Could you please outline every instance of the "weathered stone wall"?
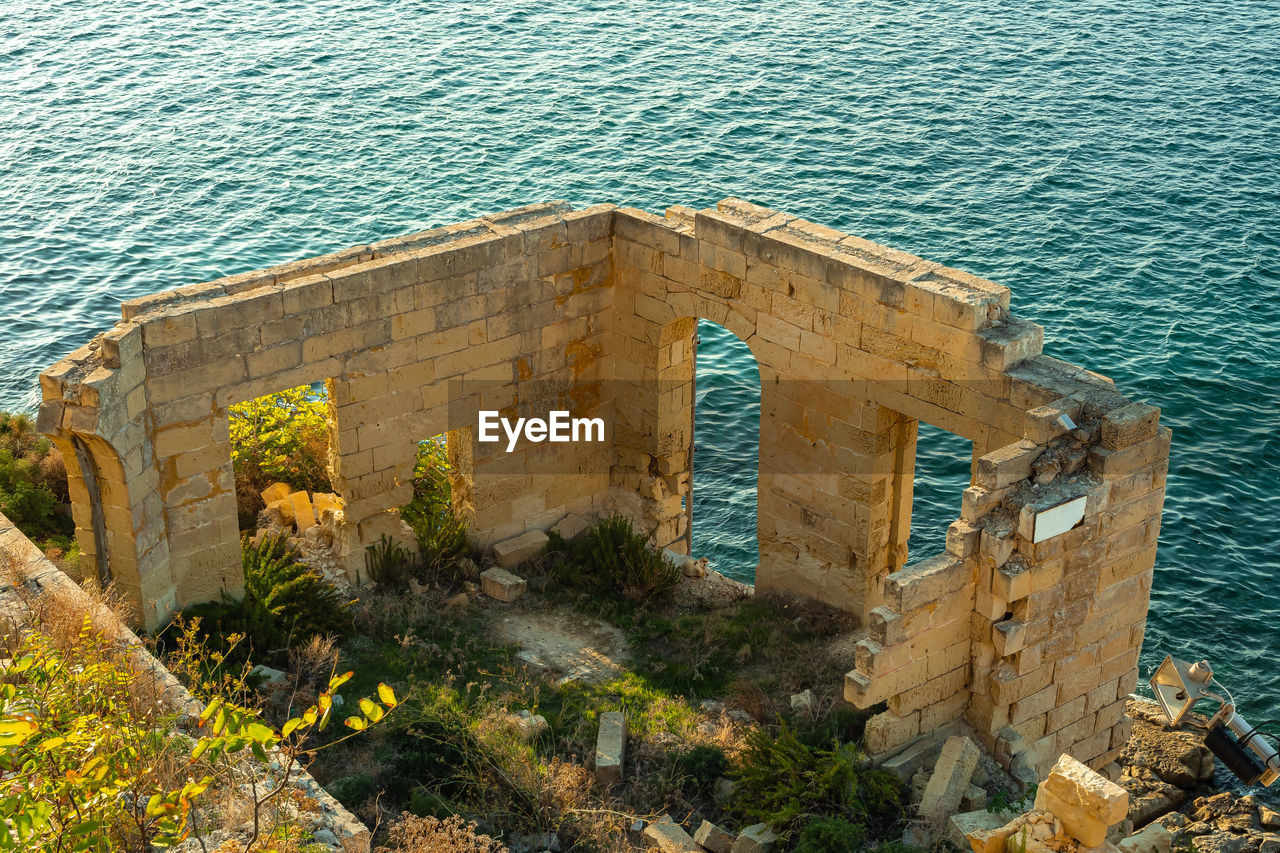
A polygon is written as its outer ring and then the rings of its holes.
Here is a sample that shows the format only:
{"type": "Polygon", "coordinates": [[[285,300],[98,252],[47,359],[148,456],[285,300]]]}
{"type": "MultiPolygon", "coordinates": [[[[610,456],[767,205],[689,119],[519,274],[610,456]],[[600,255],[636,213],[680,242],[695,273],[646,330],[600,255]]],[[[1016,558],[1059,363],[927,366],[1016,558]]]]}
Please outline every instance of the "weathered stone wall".
{"type": "Polygon", "coordinates": [[[691,507],[694,357],[698,319],[715,320],[745,341],[758,361],[761,381],[757,587],[804,594],[856,613],[871,627],[845,689],[857,704],[890,703],[869,727],[869,742],[887,752],[942,724],[965,716],[994,741],[1006,725],[1043,747],[1048,760],[1065,751],[1088,761],[1107,757],[1123,727],[1120,697],[1131,680],[1148,599],[1169,442],[1152,407],[1133,406],[1106,378],[1041,354],[1043,328],[1011,316],[1009,288],[771,210],[730,199],[709,210],[670,209],[665,217],[606,205],[575,212],[560,204],[542,205],[125,303],[122,323],[44,373],[41,424],[67,454],[80,442],[89,462],[72,483],[82,547],[132,594],[147,625],[160,624],[174,608],[240,589],[226,406],[279,389],[324,379],[329,387],[334,485],[346,503],[344,538],[352,578],[362,569],[364,546],[401,530],[396,508],[408,501],[416,441],[447,431],[462,473],[458,496],[480,541],[495,542],[579,511],[621,510],[654,532],[658,545],[687,552],[691,507]],[[921,419],[973,442],[973,479],[944,554],[907,564],[917,425],[921,419]],[[473,440],[478,410],[542,416],[556,408],[605,419],[609,433],[599,445],[522,444],[515,454],[473,440]],[[1081,522],[1037,543],[1037,513],[1079,495],[1088,498],[1081,522]],[[1081,425],[1064,436],[1053,420],[1065,411],[1081,425]]]}

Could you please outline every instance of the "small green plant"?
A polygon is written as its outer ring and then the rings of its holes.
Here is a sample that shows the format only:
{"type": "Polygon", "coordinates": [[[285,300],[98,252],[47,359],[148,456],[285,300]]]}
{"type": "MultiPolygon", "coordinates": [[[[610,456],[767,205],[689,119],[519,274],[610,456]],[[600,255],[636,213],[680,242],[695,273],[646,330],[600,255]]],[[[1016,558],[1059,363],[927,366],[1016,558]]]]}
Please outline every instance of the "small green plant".
{"type": "Polygon", "coordinates": [[[620,515],[613,515],[598,522],[572,542],[565,544],[558,558],[552,560],[550,572],[553,579],[572,593],[592,600],[603,608],[606,615],[618,615],[669,599],[681,578],[681,571],[650,546],[650,537],[635,531],[629,519],[620,515]]]}
{"type": "Polygon", "coordinates": [[[730,763],[723,749],[713,745],[703,744],[673,755],[670,760],[674,773],[686,780],[685,790],[694,795],[703,795],[708,793],[716,779],[728,773],[730,769],[730,763]]]}
{"type": "Polygon", "coordinates": [[[246,597],[254,599],[275,617],[287,636],[299,640],[319,634],[344,635],[350,628],[350,619],[346,612],[348,601],[344,601],[335,586],[308,565],[297,560],[288,547],[284,534],[275,536],[262,536],[256,547],[248,536],[242,538],[242,559],[246,597]]]}
{"type": "Polygon", "coordinates": [[[166,648],[194,626],[210,649],[232,662],[263,662],[281,658],[289,649],[317,635],[345,636],[351,628],[350,602],[342,597],[335,586],[291,552],[284,535],[264,536],[255,544],[247,535],[242,538],[242,563],[245,593],[239,600],[224,596],[221,601],[193,604],[160,633],[159,639],[166,648]]]}
{"type": "Polygon", "coordinates": [[[413,530],[419,546],[419,561],[423,568],[434,575],[439,573],[471,550],[467,529],[466,519],[456,514],[452,501],[452,488],[448,473],[451,468],[447,456],[447,445],[444,435],[419,443],[417,463],[414,474],[414,496],[410,503],[401,509],[401,517],[413,530]]]}
{"type": "Polygon", "coordinates": [[[834,853],[838,851],[855,851],[862,847],[865,835],[864,827],[843,818],[831,817],[819,817],[809,820],[801,831],[793,853],[834,853]]]}
{"type": "Polygon", "coordinates": [[[1019,813],[1029,810],[1035,799],[1036,791],[1038,786],[1033,785],[1020,795],[1016,796],[1003,789],[997,789],[988,802],[987,811],[991,813],[998,813],[1008,811],[1019,813]]]}
{"type": "Polygon", "coordinates": [[[901,815],[901,789],[895,777],[881,771],[860,769],[862,754],[853,744],[833,742],[830,748],[808,747],[784,721],[776,738],[763,729],[749,735],[741,763],[740,777],[735,793],[735,809],[747,819],[769,823],[782,838],[790,839],[814,817],[839,817],[856,823],[870,834],[885,830],[901,815]]]}
{"type": "Polygon", "coordinates": [[[394,589],[402,588],[407,584],[412,563],[412,556],[408,550],[384,534],[377,542],[366,547],[365,563],[370,579],[377,584],[394,589]]]}

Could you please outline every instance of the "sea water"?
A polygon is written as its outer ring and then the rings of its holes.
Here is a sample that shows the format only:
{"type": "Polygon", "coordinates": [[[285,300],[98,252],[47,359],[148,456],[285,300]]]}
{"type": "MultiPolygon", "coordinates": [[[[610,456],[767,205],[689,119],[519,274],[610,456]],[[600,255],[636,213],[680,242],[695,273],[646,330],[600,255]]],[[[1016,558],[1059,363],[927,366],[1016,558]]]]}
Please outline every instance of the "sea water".
{"type": "MultiPolygon", "coordinates": [[[[1167,652],[1210,659],[1248,715],[1280,718],[1280,481],[1280,257],[1280,5],[1275,2],[1099,2],[994,3],[977,0],[650,2],[350,0],[4,0],[0,5],[0,408],[34,408],[37,372],[119,318],[120,300],[542,200],[611,201],[658,211],[673,203],[700,207],[736,195],[984,276],[1013,288],[1015,313],[1046,325],[1046,352],[1110,375],[1132,396],[1159,404],[1175,435],[1143,670],[1167,652]]],[[[695,548],[737,578],[754,570],[756,367],[727,334],[703,325],[698,398],[695,548]]],[[[967,443],[922,426],[911,547],[917,557],[938,549],[967,479],[967,443]]]]}

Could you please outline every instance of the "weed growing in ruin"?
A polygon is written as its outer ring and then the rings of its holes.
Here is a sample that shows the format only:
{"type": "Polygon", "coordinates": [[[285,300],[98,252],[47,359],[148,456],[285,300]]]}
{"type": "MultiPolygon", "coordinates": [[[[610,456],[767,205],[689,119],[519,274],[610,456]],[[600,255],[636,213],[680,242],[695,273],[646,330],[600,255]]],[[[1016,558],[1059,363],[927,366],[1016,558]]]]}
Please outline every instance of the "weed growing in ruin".
{"type": "Polygon", "coordinates": [[[438,576],[471,550],[465,519],[456,513],[452,501],[452,488],[449,474],[451,467],[447,457],[447,444],[443,435],[419,444],[417,462],[414,473],[414,496],[410,503],[401,509],[401,517],[413,530],[419,546],[418,562],[422,569],[431,579],[438,576]]]}
{"type": "Polygon", "coordinates": [[[635,531],[629,519],[620,515],[613,515],[598,522],[569,544],[554,535],[548,550],[559,552],[550,559],[550,578],[571,595],[577,596],[578,605],[625,625],[637,610],[669,600],[681,577],[681,571],[650,546],[651,537],[635,531]]]}
{"type": "Polygon", "coordinates": [[[862,826],[843,818],[833,817],[820,817],[809,820],[801,831],[793,853],[829,853],[833,851],[853,851],[861,848],[865,837],[865,832],[862,826]]]}
{"type": "Polygon", "coordinates": [[[835,741],[824,747],[809,746],[784,722],[775,738],[762,728],[748,736],[747,745],[740,762],[740,778],[735,792],[734,809],[747,819],[767,822],[782,839],[790,839],[815,817],[835,817],[855,823],[870,834],[880,835],[902,815],[902,791],[896,777],[881,771],[858,769],[863,756],[854,744],[835,741]]]}
{"type": "Polygon", "coordinates": [[[412,556],[408,550],[384,534],[377,542],[366,547],[365,562],[369,579],[383,587],[391,589],[403,588],[407,584],[413,565],[412,556]]]}
{"type": "Polygon", "coordinates": [[[407,813],[388,829],[388,846],[378,846],[374,853],[480,853],[507,853],[508,849],[499,842],[486,835],[480,834],[474,821],[467,822],[457,815],[450,816],[443,820],[432,817],[421,817],[407,813]]]}
{"type": "Polygon", "coordinates": [[[258,662],[281,659],[293,646],[305,643],[315,636],[344,636],[351,628],[350,602],[342,597],[335,586],[308,565],[297,560],[297,555],[289,549],[285,535],[263,536],[256,544],[246,534],[241,543],[245,595],[239,600],[230,599],[193,605],[182,612],[183,619],[161,632],[161,641],[170,642],[193,619],[212,648],[236,661],[252,659],[258,662]],[[235,636],[246,638],[244,643],[229,642],[235,636]]]}

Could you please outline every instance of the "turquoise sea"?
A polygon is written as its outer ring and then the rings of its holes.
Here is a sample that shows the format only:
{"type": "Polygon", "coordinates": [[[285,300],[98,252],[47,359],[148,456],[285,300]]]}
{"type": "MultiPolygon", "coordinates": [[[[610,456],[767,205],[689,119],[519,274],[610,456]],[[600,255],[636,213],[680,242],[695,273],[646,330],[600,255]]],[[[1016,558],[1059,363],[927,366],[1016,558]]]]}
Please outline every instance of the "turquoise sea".
{"type": "MultiPolygon", "coordinates": [[[[974,0],[665,2],[370,0],[4,0],[0,5],[0,408],[33,408],[38,370],[115,321],[122,299],[542,200],[612,201],[658,211],[673,203],[702,207],[734,194],[980,274],[1014,288],[1014,311],[1046,325],[1048,352],[1106,373],[1138,397],[1158,403],[1176,435],[1144,665],[1168,652],[1210,659],[1245,711],[1256,718],[1280,717],[1280,44],[1280,2],[990,2],[974,0]]],[[[702,329],[695,545],[727,573],[749,577],[754,565],[754,366],[714,327],[702,329]]],[[[912,551],[929,554],[956,513],[968,466],[962,441],[922,428],[912,551]]]]}

